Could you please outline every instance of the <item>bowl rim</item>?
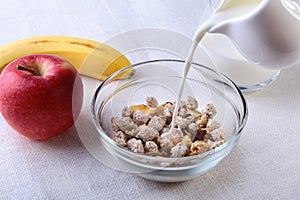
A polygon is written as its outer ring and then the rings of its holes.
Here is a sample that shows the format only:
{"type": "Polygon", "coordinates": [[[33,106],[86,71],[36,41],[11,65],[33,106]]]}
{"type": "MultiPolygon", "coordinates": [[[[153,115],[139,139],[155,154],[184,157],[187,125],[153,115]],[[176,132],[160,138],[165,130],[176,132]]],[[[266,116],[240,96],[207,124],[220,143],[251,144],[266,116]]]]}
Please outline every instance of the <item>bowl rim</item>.
{"type": "Polygon", "coordinates": [[[246,124],[248,117],[248,108],[246,100],[243,94],[236,84],[228,77],[222,73],[203,65],[193,61],[191,67],[197,66],[216,74],[230,83],[224,83],[234,90],[240,99],[243,107],[242,106],[243,115],[239,117],[238,126],[237,130],[233,133],[231,137],[226,140],[223,144],[216,148],[210,150],[206,152],[196,155],[184,157],[155,157],[150,155],[133,152],[126,148],[118,144],[111,139],[105,132],[99,124],[98,111],[95,111],[95,107],[97,98],[99,93],[104,86],[109,82],[126,70],[131,69],[138,66],[151,63],[164,62],[173,62],[184,63],[186,60],[178,59],[153,59],[149,60],[140,62],[130,65],[119,70],[112,74],[104,80],[99,85],[96,89],[91,102],[90,106],[90,110],[92,114],[93,123],[97,130],[97,131],[101,138],[110,143],[113,147],[119,149],[117,150],[125,151],[129,156],[133,156],[153,161],[168,162],[174,162],[178,161],[182,162],[184,161],[204,159],[225,149],[229,144],[234,143],[239,137],[246,124]]]}

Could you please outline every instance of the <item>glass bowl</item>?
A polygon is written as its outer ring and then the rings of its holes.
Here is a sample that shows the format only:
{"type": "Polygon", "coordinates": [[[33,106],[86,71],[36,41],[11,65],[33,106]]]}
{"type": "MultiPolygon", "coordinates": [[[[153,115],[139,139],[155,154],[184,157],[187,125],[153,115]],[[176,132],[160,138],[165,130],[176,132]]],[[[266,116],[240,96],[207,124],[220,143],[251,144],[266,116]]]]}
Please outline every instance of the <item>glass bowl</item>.
{"type": "Polygon", "coordinates": [[[100,136],[101,142],[104,147],[107,151],[112,160],[116,160],[117,165],[111,166],[115,169],[130,172],[151,180],[167,182],[175,182],[184,181],[195,178],[217,165],[223,159],[229,154],[236,145],[243,129],[246,123],[248,114],[246,102],[241,92],[235,84],[227,77],[205,66],[195,63],[193,63],[187,77],[183,93],[183,100],[189,96],[195,97],[199,103],[199,107],[204,107],[207,103],[211,103],[217,108],[217,114],[214,119],[220,123],[225,132],[225,136],[226,142],[219,147],[198,155],[177,158],[163,157],[157,157],[133,152],[119,145],[113,141],[113,131],[111,125],[111,118],[114,116],[121,116],[122,109],[126,106],[146,103],[146,97],[152,96],[156,97],[159,103],[170,102],[175,101],[184,65],[184,60],[166,59],[161,60],[154,60],[138,63],[123,69],[115,73],[100,84],[95,93],[92,102],[91,107],[93,122],[100,136]],[[133,69],[135,72],[132,77],[128,79],[119,78],[125,72],[133,69]]]}

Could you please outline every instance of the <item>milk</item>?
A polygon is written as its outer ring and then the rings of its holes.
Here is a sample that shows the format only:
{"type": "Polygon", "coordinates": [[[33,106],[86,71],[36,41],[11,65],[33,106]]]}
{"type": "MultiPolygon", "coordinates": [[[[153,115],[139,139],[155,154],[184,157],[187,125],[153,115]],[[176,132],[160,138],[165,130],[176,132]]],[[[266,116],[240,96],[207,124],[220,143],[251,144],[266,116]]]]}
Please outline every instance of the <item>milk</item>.
{"type": "MultiPolygon", "coordinates": [[[[179,87],[179,89],[177,93],[177,98],[176,102],[177,102],[175,106],[173,115],[172,116],[172,122],[171,126],[170,133],[172,133],[174,128],[175,128],[175,125],[177,117],[178,111],[182,97],[186,78],[190,69],[190,67],[192,63],[193,56],[196,50],[198,43],[199,42],[194,42],[191,47],[186,61],[185,60],[184,69],[182,74],[181,81],[179,87]]],[[[204,35],[205,31],[200,32],[204,35]]]]}
{"type": "MultiPolygon", "coordinates": [[[[216,44],[209,46],[209,39],[204,40],[204,45],[206,41],[206,46],[211,47],[210,53],[211,55],[215,54],[216,55],[220,54],[220,59],[213,60],[220,70],[234,78],[241,83],[246,85],[258,82],[264,81],[266,76],[267,77],[271,76],[277,73],[276,71],[270,71],[262,69],[258,66],[246,62],[230,42],[223,37],[213,36],[216,38],[209,38],[212,39],[218,39],[215,41],[211,40],[216,44]],[[228,63],[224,62],[227,56],[233,60],[237,59],[237,65],[231,65],[234,63],[228,63]],[[223,51],[224,47],[227,50],[223,51]],[[225,47],[221,46],[225,44],[225,47]]],[[[186,78],[188,74],[193,58],[193,56],[199,43],[203,40],[205,35],[212,27],[221,22],[229,19],[238,17],[246,14],[254,9],[262,0],[254,0],[250,2],[242,0],[228,0],[220,7],[218,12],[213,16],[206,20],[200,28],[196,32],[193,39],[194,41],[190,48],[188,56],[186,62],[185,62],[181,80],[177,94],[177,98],[175,107],[174,112],[172,118],[172,124],[171,128],[170,133],[172,133],[175,126],[176,121],[179,107],[179,102],[181,101],[186,78]]]]}
{"type": "Polygon", "coordinates": [[[260,65],[249,62],[240,54],[233,44],[229,38],[223,35],[217,34],[206,34],[201,43],[202,47],[206,50],[206,52],[211,59],[215,66],[216,70],[224,74],[234,81],[240,88],[247,90],[253,90],[258,89],[265,86],[275,79],[278,74],[279,74],[279,70],[271,70],[264,68],[260,65]]]}
{"type": "Polygon", "coordinates": [[[296,17],[297,13],[295,9],[299,11],[299,7],[296,2],[294,7],[289,4],[285,4],[287,0],[263,0],[255,6],[255,1],[248,1],[226,0],[224,5],[219,10],[208,22],[210,24],[216,23],[209,31],[209,33],[217,33],[227,35],[234,43],[245,58],[254,63],[258,63],[263,67],[273,70],[277,69],[278,70],[288,67],[293,66],[300,61],[300,42],[299,38],[300,32],[300,19],[296,17]],[[237,17],[237,12],[246,14],[237,17]]]}
{"type": "MultiPolygon", "coordinates": [[[[205,34],[205,37],[198,38],[198,42],[200,42],[202,47],[206,50],[206,52],[211,59],[214,64],[215,69],[226,75],[234,81],[241,89],[250,91],[258,89],[267,85],[273,81],[279,73],[278,69],[274,70],[265,68],[257,64],[252,63],[246,60],[236,48],[232,42],[227,36],[219,34],[205,34]]],[[[234,18],[242,17],[246,16],[258,6],[263,0],[242,1],[244,0],[228,0],[220,7],[218,12],[205,23],[209,23],[209,28],[218,23],[234,18]]],[[[202,35],[202,33],[198,33],[198,35],[202,35]]],[[[249,38],[245,38],[246,41],[249,38]]]]}

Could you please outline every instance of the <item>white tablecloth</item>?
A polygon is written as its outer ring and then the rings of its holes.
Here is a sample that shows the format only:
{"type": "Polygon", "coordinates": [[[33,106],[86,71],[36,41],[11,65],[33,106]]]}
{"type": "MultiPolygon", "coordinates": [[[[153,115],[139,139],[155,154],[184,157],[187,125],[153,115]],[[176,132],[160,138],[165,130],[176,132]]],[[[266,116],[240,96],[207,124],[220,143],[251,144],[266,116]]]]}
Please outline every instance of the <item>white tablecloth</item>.
{"type": "MultiPolygon", "coordinates": [[[[154,199],[300,199],[300,119],[299,115],[300,107],[300,66],[282,70],[280,75],[274,83],[263,90],[245,95],[249,106],[249,118],[238,145],[231,154],[215,168],[198,178],[187,182],[167,184],[146,180],[135,175],[117,171],[110,168],[100,162],[89,153],[82,143],[74,127],[62,135],[45,142],[32,141],[18,134],[8,126],[0,114],[0,199],[154,199]]],[[[29,1],[12,0],[1,1],[0,24],[1,29],[0,46],[16,40],[34,36],[47,35],[69,35],[104,41],[122,32],[144,28],[159,28],[179,32],[190,38],[199,25],[204,7],[205,1],[190,0],[186,1],[174,0],[149,1],[129,0],[124,1],[114,0],[91,0],[87,1],[73,0],[29,1]]],[[[93,81],[85,78],[85,88],[93,81]]],[[[92,93],[96,85],[88,87],[92,93]]],[[[86,101],[84,106],[88,107],[90,101],[86,101]]],[[[81,126],[82,129],[89,129],[89,126],[81,126]]]]}

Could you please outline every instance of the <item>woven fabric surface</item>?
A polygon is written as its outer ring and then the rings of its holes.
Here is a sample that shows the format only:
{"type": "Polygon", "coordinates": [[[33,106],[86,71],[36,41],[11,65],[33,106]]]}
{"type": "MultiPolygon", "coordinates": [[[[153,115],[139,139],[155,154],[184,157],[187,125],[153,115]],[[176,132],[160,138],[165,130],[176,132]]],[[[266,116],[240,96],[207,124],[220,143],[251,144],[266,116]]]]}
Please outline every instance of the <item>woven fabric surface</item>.
{"type": "MultiPolygon", "coordinates": [[[[89,131],[89,127],[82,122],[71,128],[64,134],[45,142],[33,141],[18,134],[10,127],[0,114],[0,199],[141,199],[294,199],[300,199],[300,122],[300,65],[283,70],[274,83],[261,91],[245,94],[249,107],[249,119],[238,144],[231,154],[222,161],[218,166],[196,179],[180,183],[162,183],[146,180],[136,175],[117,171],[100,162],[86,149],[77,133],[79,131],[89,131]]],[[[44,2],[36,0],[28,1],[13,0],[1,2],[0,23],[1,29],[0,46],[24,38],[42,35],[69,35],[104,41],[120,33],[140,28],[161,28],[181,33],[191,38],[199,25],[206,2],[202,1],[192,0],[186,2],[169,0],[153,1],[126,0],[122,1],[96,0],[85,1],[55,0],[44,2]]],[[[85,97],[90,97],[99,82],[83,77],[85,87],[89,89],[85,97]]],[[[90,99],[84,103],[84,108],[89,108],[90,99]]],[[[89,109],[83,115],[90,116],[89,109]]]]}

